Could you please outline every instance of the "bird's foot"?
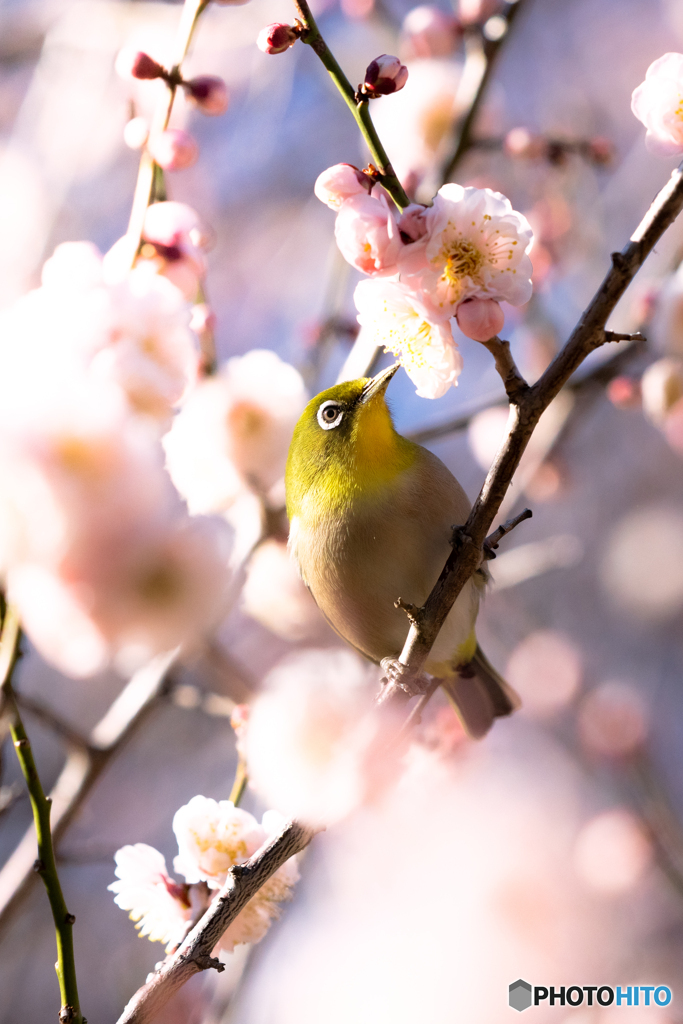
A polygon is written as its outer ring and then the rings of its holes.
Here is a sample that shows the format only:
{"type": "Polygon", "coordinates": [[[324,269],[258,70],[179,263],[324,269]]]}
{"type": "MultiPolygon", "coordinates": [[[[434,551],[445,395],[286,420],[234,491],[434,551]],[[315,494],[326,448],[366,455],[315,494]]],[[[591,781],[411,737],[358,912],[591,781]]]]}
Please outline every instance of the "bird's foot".
{"type": "Polygon", "coordinates": [[[384,687],[391,685],[404,691],[410,697],[423,694],[425,681],[421,676],[415,676],[411,669],[401,663],[397,658],[386,658],[381,660],[381,667],[384,673],[382,681],[384,687]]]}

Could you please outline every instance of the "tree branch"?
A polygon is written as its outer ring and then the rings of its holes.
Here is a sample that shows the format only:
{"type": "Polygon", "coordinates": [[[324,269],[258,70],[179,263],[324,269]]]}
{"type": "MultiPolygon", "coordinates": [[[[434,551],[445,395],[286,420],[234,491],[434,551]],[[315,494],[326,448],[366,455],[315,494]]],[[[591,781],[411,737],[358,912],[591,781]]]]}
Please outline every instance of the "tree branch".
{"type": "Polygon", "coordinates": [[[8,607],[5,614],[0,642],[0,684],[3,688],[6,711],[10,720],[10,731],[17,756],[28,790],[33,814],[37,843],[38,857],[32,868],[43,880],[50,904],[56,933],[57,959],[55,966],[59,984],[61,1000],[59,1019],[62,1024],[85,1024],[80,1009],[76,975],[72,930],[75,917],[68,911],[61,887],[56,866],[50,824],[51,800],[45,796],[35,763],[32,751],[13,692],[11,682],[13,670],[20,656],[21,631],[18,617],[13,608],[8,607]]]}
{"type": "Polygon", "coordinates": [[[519,371],[516,365],[510,349],[510,343],[496,336],[482,343],[491,353],[494,357],[496,369],[502,379],[509,401],[514,404],[518,404],[529,391],[529,386],[519,371]]]}
{"type": "Polygon", "coordinates": [[[401,210],[408,206],[410,201],[395,173],[370,117],[367,100],[356,101],[356,93],[322,36],[306,0],[293,0],[303,28],[300,38],[302,42],[311,47],[327,70],[350,110],[370,151],[373,160],[381,175],[381,183],[401,210]]]}
{"type": "Polygon", "coordinates": [[[185,939],[177,951],[168,957],[161,966],[138,991],[126,1006],[117,1024],[145,1024],[153,1019],[174,993],[192,976],[202,970],[212,968],[221,971],[225,966],[213,957],[213,950],[228,927],[267,880],[291,857],[305,848],[313,837],[314,831],[294,821],[289,821],[284,828],[244,864],[233,866],[222,889],[202,918],[185,939]]]}
{"type": "Polygon", "coordinates": [[[422,671],[439,631],[459,594],[484,557],[484,542],[531,436],[542,414],[583,360],[609,339],[605,331],[606,322],[630,282],[658,240],[683,209],[683,163],[672,174],[623,250],[612,254],[612,266],[567,342],[537,382],[511,407],[507,431],[466,523],[459,533],[459,540],[426,602],[418,623],[413,621],[399,659],[393,662],[387,681],[377,698],[380,703],[403,703],[415,690],[415,681],[422,671]]]}

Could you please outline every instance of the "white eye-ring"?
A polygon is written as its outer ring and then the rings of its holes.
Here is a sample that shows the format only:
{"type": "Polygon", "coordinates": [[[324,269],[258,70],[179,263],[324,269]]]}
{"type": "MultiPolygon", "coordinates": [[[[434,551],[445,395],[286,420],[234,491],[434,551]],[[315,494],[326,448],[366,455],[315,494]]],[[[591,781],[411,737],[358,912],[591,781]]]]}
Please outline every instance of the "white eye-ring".
{"type": "Polygon", "coordinates": [[[330,400],[322,403],[317,412],[317,420],[322,429],[327,430],[333,429],[339,425],[344,415],[344,411],[337,401],[330,400]]]}

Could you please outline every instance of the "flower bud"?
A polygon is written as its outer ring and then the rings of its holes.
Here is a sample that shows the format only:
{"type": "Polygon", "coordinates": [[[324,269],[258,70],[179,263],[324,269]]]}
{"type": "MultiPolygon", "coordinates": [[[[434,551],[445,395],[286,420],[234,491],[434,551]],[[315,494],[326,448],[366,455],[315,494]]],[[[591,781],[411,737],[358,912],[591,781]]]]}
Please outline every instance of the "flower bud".
{"type": "Polygon", "coordinates": [[[339,210],[343,202],[355,195],[371,191],[375,183],[370,176],[354,166],[346,163],[342,163],[333,166],[322,172],[315,181],[314,192],[317,198],[334,210],[339,210]]]}
{"type": "Polygon", "coordinates": [[[612,379],[607,386],[606,391],[607,398],[615,407],[623,409],[636,408],[642,404],[641,399],[641,394],[640,383],[636,378],[625,375],[619,375],[612,379]]]}
{"type": "Polygon", "coordinates": [[[403,22],[402,48],[401,52],[404,59],[421,59],[447,57],[452,55],[461,36],[461,27],[459,21],[452,15],[433,5],[421,5],[410,10],[403,22]]]}
{"type": "Polygon", "coordinates": [[[460,329],[467,337],[480,342],[484,342],[496,336],[504,325],[504,315],[499,303],[494,300],[472,297],[463,301],[457,308],[456,317],[460,329]]]}
{"type": "Polygon", "coordinates": [[[427,233],[427,226],[425,220],[426,207],[420,204],[412,203],[403,212],[398,222],[399,231],[402,239],[405,244],[416,241],[427,233]]]}
{"type": "Polygon", "coordinates": [[[214,116],[221,115],[227,110],[229,102],[229,96],[226,84],[221,77],[210,75],[202,75],[183,83],[186,94],[191,101],[205,114],[214,116]]]}
{"type": "Polygon", "coordinates": [[[589,141],[587,148],[587,154],[589,158],[594,164],[602,166],[608,165],[613,161],[615,153],[615,148],[613,142],[609,139],[605,137],[595,137],[589,141]]]}
{"type": "Polygon", "coordinates": [[[257,45],[264,53],[271,54],[276,54],[283,53],[297,41],[299,34],[296,29],[289,25],[284,23],[272,23],[261,30],[257,38],[257,45]]]}
{"type": "Polygon", "coordinates": [[[130,148],[134,150],[141,149],[145,144],[149,136],[149,127],[145,117],[137,116],[128,121],[123,130],[123,136],[125,144],[130,148]]]}
{"type": "Polygon", "coordinates": [[[371,62],[366,69],[365,78],[360,90],[363,94],[372,98],[393,93],[403,88],[408,78],[408,68],[395,56],[383,54],[371,62]]]}
{"type": "Polygon", "coordinates": [[[193,138],[185,131],[181,129],[167,129],[149,141],[149,150],[156,163],[165,170],[170,171],[182,170],[190,167],[197,161],[199,151],[197,144],[193,138]]]}
{"type": "Polygon", "coordinates": [[[144,80],[152,80],[166,75],[165,69],[146,53],[130,48],[124,48],[118,54],[115,65],[117,73],[123,78],[132,78],[144,80]]]}

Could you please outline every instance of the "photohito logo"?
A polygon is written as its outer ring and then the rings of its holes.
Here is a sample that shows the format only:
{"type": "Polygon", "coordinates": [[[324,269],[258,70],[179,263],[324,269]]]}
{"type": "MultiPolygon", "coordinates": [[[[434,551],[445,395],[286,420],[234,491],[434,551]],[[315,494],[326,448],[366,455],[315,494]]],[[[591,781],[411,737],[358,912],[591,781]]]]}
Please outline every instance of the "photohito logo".
{"type": "Polygon", "coordinates": [[[672,1000],[672,991],[668,986],[662,985],[618,986],[614,988],[610,986],[534,986],[520,978],[509,985],[509,1006],[519,1012],[547,1001],[548,1005],[555,1005],[577,1007],[582,1005],[619,1006],[667,1006],[672,1000]]]}

